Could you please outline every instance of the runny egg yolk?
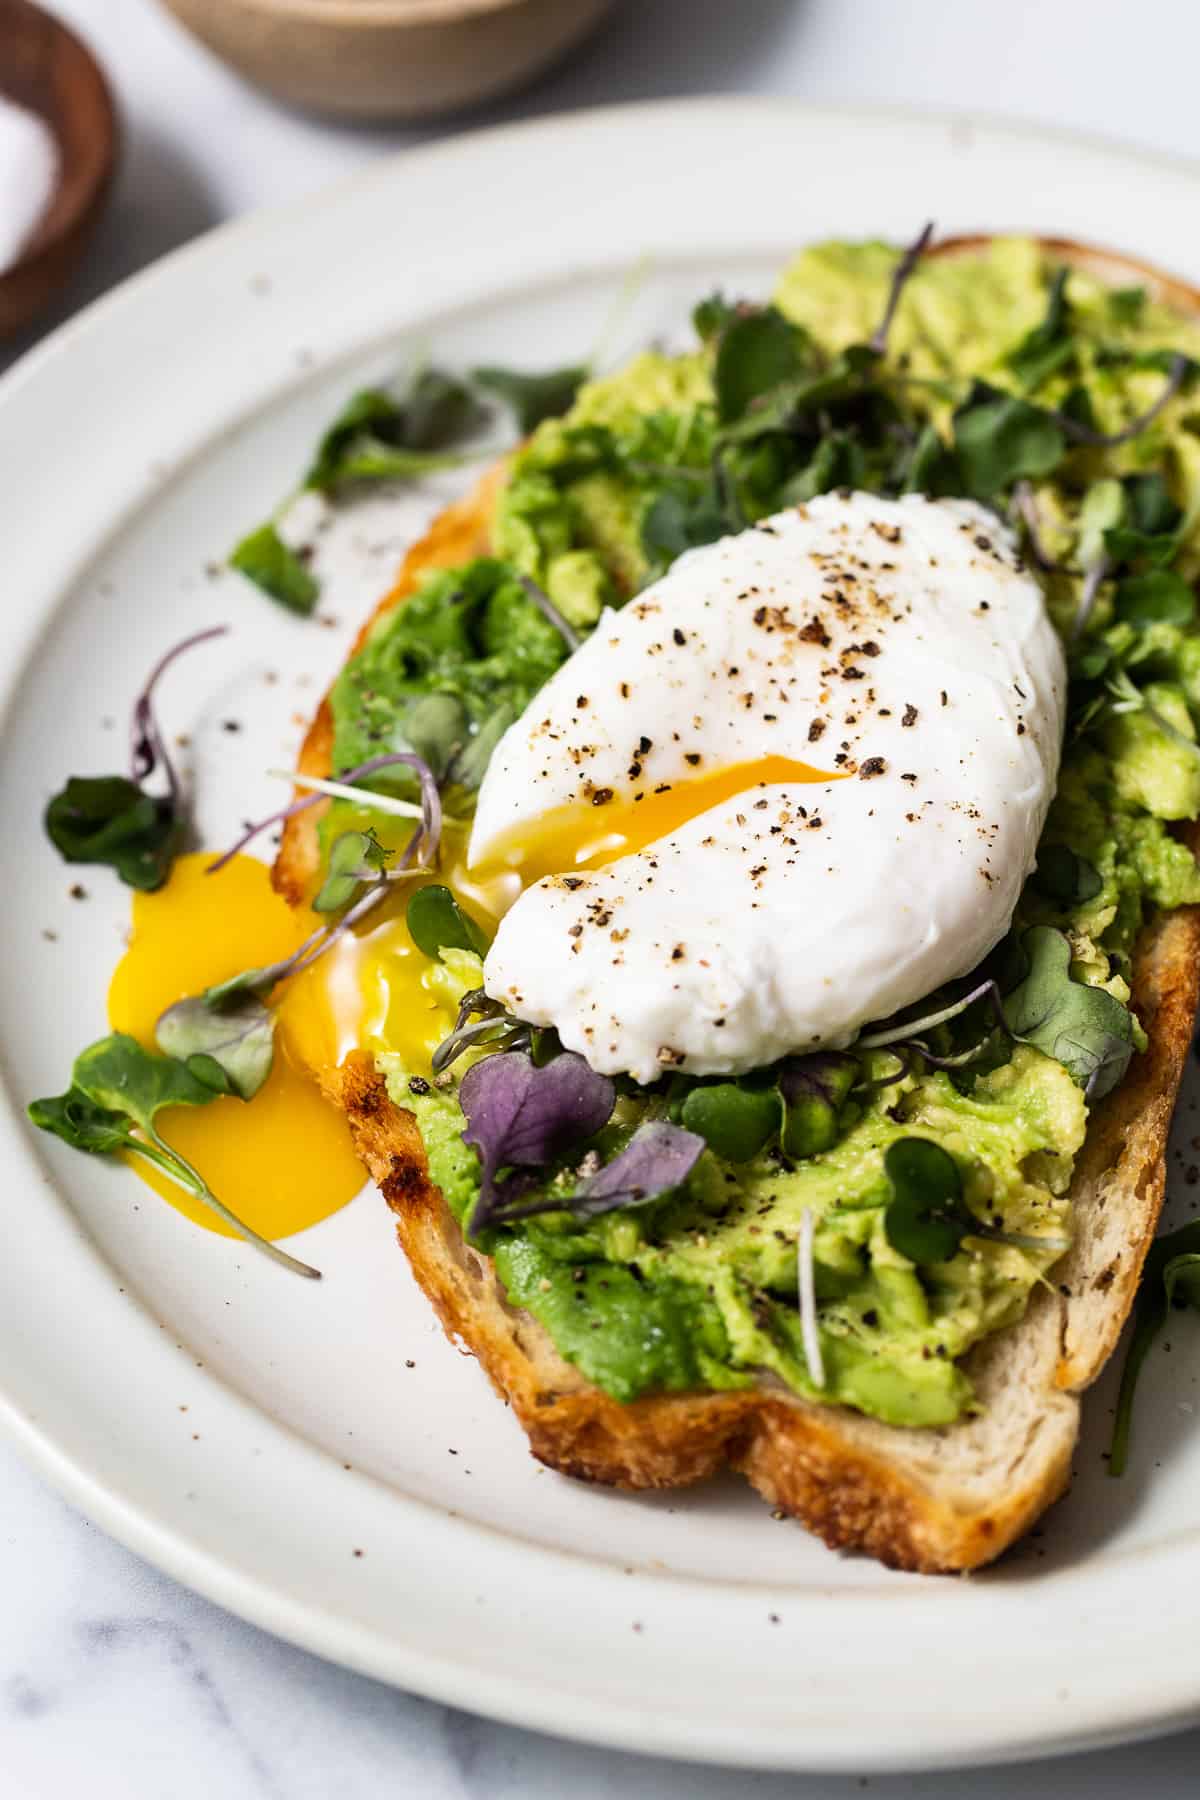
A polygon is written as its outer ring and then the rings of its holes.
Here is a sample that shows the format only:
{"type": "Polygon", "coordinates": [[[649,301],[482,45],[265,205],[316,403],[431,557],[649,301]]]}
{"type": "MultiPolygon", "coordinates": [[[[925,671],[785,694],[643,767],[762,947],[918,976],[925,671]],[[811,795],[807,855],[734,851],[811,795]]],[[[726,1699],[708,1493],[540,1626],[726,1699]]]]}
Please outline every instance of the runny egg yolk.
{"type": "MultiPolygon", "coordinates": [[[[420,879],[444,882],[489,935],[520,892],[548,875],[595,869],[650,845],[721,802],[761,786],[831,781],[831,773],[785,757],[772,756],[633,792],[561,806],[519,826],[492,847],[486,860],[468,867],[466,829],[449,825],[443,833],[440,870],[420,879]]],[[[291,1039],[314,1066],[337,1066],[354,1050],[395,1053],[407,1071],[428,1074],[431,1053],[454,1026],[459,993],[478,981],[457,979],[453,961],[433,963],[413,942],[404,921],[404,905],[418,881],[398,883],[398,896],[355,933],[348,933],[323,958],[289,984],[280,1010],[291,1039]]]]}
{"type": "MultiPolygon", "coordinates": [[[[163,1138],[198,1168],[215,1194],[251,1228],[270,1239],[284,1237],[315,1224],[347,1203],[364,1185],[344,1119],[295,1062],[285,1009],[281,1009],[272,1073],[251,1103],[223,1096],[202,1107],[166,1109],[157,1120],[163,1138]]],[[[240,971],[277,961],[294,951],[318,922],[310,914],[294,912],[271,888],[268,867],[250,856],[238,856],[214,875],[207,874],[211,854],[180,856],[164,888],[134,895],[131,941],[112,978],[108,998],[110,1024],[153,1050],[155,1022],[166,1007],[240,971]]],[[[228,1227],[177,1185],[137,1156],[128,1160],[141,1178],[194,1222],[229,1236],[228,1227]]]]}

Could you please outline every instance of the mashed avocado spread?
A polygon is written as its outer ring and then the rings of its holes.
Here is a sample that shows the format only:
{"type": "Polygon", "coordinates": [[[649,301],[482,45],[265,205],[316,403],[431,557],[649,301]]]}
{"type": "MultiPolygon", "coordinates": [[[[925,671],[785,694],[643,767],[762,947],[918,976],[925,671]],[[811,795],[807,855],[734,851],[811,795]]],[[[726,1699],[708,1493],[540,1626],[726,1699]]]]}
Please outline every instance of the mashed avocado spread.
{"type": "MultiPolygon", "coordinates": [[[[795,1391],[907,1426],[947,1424],[974,1404],[962,1357],[984,1336],[1016,1320],[1070,1241],[1068,1187],[1090,1110],[1146,1041],[1128,1005],[1131,949],[1148,911],[1200,901],[1200,874],[1170,825],[1200,814],[1200,644],[1193,583],[1200,571],[1200,332],[1137,287],[1113,291],[1081,273],[1062,274],[1034,243],[1012,238],[962,257],[925,260],[903,289],[883,355],[870,348],[897,262],[885,244],[816,246],[794,260],[769,308],[732,307],[716,296],[696,309],[698,348],[676,357],[646,352],[619,374],[587,383],[566,416],[545,421],[516,456],[495,517],[494,557],[430,576],[413,599],[381,620],[333,690],[336,770],[389,750],[416,749],[444,783],[447,808],[466,814],[496,741],[568,652],[519,579],[533,579],[578,633],[660,574],[681,551],[834,487],[971,495],[1018,522],[1071,659],[1070,718],[1057,797],[1010,938],[984,969],[1006,997],[1003,1031],[981,1001],[924,1031],[920,1046],[861,1050],[807,1147],[774,1136],[738,1149],[717,1134],[685,1183],[649,1202],[582,1219],[565,1207],[481,1233],[511,1300],[532,1313],[583,1375],[623,1402],[653,1391],[735,1387],[771,1374],[795,1391]],[[940,1258],[903,1254],[889,1228],[889,1147],[927,1138],[951,1158],[969,1223],[940,1258]],[[798,1298],[798,1235],[812,1215],[816,1318],[825,1382],[813,1384],[798,1298]]],[[[371,1044],[394,1100],[417,1114],[434,1179],[466,1229],[480,1194],[480,1157],[464,1140],[458,1081],[481,1053],[471,1049],[438,1081],[384,1038],[371,1044]]],[[[581,1162],[603,1167],[647,1118],[700,1118],[688,1096],[709,1084],[675,1074],[646,1089],[621,1081],[615,1112],[597,1136],[539,1170],[532,1192],[548,1203],[575,1190],[581,1162]]],[[[453,1029],[457,1001],[481,982],[479,957],[460,944],[431,959],[426,981],[453,1029]]],[[[739,1083],[748,1095],[769,1091],[777,1071],[739,1083]]],[[[361,822],[338,802],[325,831],[361,822]]],[[[379,779],[405,793],[405,770],[379,779]]]]}

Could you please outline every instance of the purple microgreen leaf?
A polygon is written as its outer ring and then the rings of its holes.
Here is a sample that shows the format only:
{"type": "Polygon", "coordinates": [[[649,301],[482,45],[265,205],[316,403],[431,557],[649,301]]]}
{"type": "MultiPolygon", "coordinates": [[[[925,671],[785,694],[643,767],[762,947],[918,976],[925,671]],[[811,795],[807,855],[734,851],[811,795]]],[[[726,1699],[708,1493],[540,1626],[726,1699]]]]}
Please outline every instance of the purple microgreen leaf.
{"type": "Polygon", "coordinates": [[[917,238],[902,255],[893,274],[885,310],[878,326],[868,342],[871,350],[880,355],[885,351],[888,337],[903,290],[928,246],[934,231],[934,221],[929,221],[917,238]]]}
{"type": "Polygon", "coordinates": [[[490,1224],[509,1224],[544,1213],[566,1211],[579,1220],[589,1220],[620,1209],[647,1204],[683,1184],[707,1146],[703,1137],[662,1119],[643,1123],[634,1133],[624,1150],[595,1174],[582,1182],[572,1193],[545,1195],[526,1205],[505,1203],[491,1213],[490,1224]]]}
{"type": "Polygon", "coordinates": [[[525,1051],[495,1053],[472,1066],[463,1077],[458,1094],[467,1123],[462,1139],[479,1151],[482,1167],[481,1192],[471,1218],[468,1236],[478,1235],[501,1200],[495,1181],[501,1168],[540,1169],[560,1154],[598,1132],[611,1116],[617,1094],[612,1080],[593,1071],[582,1057],[566,1051],[539,1068],[525,1051]]]}

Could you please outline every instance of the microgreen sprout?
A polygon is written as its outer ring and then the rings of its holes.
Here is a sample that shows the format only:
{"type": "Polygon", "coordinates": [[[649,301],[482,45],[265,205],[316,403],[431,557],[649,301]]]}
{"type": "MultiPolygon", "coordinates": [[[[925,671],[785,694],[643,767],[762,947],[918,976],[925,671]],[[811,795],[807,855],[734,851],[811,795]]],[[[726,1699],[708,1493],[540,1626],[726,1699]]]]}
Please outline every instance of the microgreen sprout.
{"type": "Polygon", "coordinates": [[[1026,539],[1032,559],[1036,566],[1046,573],[1057,572],[1062,566],[1046,549],[1041,533],[1041,521],[1032,484],[1027,478],[1021,478],[1014,486],[1012,499],[1014,509],[1025,528],[1026,539]]]}
{"type": "Polygon", "coordinates": [[[1164,409],[1180,390],[1192,367],[1190,359],[1182,353],[1176,353],[1171,360],[1164,388],[1151,406],[1118,431],[1104,433],[1062,411],[1050,413],[1052,417],[1066,436],[1076,443],[1089,448],[1108,449],[1119,447],[1139,436],[1153,424],[1164,409]]]}
{"type": "Polygon", "coordinates": [[[47,834],[66,862],[111,865],[127,885],[144,890],[158,889],[168,877],[184,827],[181,784],[158,723],[153,702],[159,680],[176,659],[195,646],[225,634],[229,627],[222,625],[194,633],[167,651],[153,668],[134,704],[130,724],[130,776],[70,777],[62,790],[51,798],[43,818],[47,834]],[[144,784],[157,773],[165,783],[165,793],[147,793],[144,784]]]}
{"type": "Polygon", "coordinates": [[[442,822],[441,805],[436,781],[424,760],[408,751],[378,755],[344,772],[339,782],[327,782],[304,773],[274,770],[268,772],[271,776],[313,790],[287,807],[247,827],[238,840],[208,867],[206,873],[215,874],[260,833],[316,806],[326,797],[347,799],[359,806],[421,821],[425,860],[431,860],[439,842],[442,822]],[[401,765],[416,770],[421,785],[422,801],[421,805],[353,786],[386,768],[401,765]]]}
{"type": "Polygon", "coordinates": [[[232,1088],[215,1083],[183,1061],[147,1052],[133,1037],[118,1032],[88,1047],[77,1057],[66,1093],[34,1101],[27,1110],[32,1123],[78,1149],[93,1154],[130,1153],[149,1161],[196,1198],[245,1241],[282,1266],[309,1279],[319,1278],[320,1271],[293,1257],[251,1229],[221,1202],[195,1167],[157,1133],[156,1116],[164,1107],[205,1105],[232,1088]]]}
{"type": "Polygon", "coordinates": [[[913,1043],[915,1034],[927,1032],[959,1016],[980,1000],[986,998],[1001,1028],[1006,1030],[998,985],[993,978],[980,983],[964,996],[932,1012],[908,1021],[896,1022],[859,1037],[855,1045],[856,1050],[884,1048],[913,1043]]]}
{"type": "Polygon", "coordinates": [[[916,239],[903,253],[893,274],[884,312],[879,324],[869,340],[870,349],[881,356],[884,352],[891,326],[904,288],[931,241],[935,227],[933,221],[929,221],[916,239]]]}
{"type": "Polygon", "coordinates": [[[1093,612],[1100,588],[1111,572],[1112,565],[1106,555],[1102,554],[1089,568],[1086,573],[1077,610],[1070,629],[1070,639],[1072,643],[1077,642],[1086,630],[1093,612]]]}
{"type": "MultiPolygon", "coordinates": [[[[593,1219],[613,1211],[643,1205],[678,1187],[689,1176],[705,1147],[703,1138],[667,1121],[653,1118],[642,1121],[623,1150],[611,1161],[585,1177],[569,1192],[552,1191],[534,1201],[497,1205],[486,1218],[490,1225],[510,1224],[545,1213],[566,1211],[579,1220],[593,1219]]],[[[544,1067],[553,1070],[553,1062],[544,1067]]]]}
{"type": "Polygon", "coordinates": [[[491,999],[481,988],[468,991],[461,999],[455,1027],[432,1053],[431,1064],[434,1075],[442,1074],[468,1049],[488,1045],[528,1049],[530,1044],[530,1028],[508,1014],[500,1003],[491,999]]]}
{"type": "Polygon", "coordinates": [[[560,635],[572,653],[580,647],[581,637],[559,611],[543,588],[526,574],[519,574],[518,581],[531,601],[560,635]]]}
{"type": "Polygon", "coordinates": [[[820,1341],[816,1307],[814,1255],[815,1222],[812,1207],[805,1207],[802,1212],[798,1243],[798,1304],[804,1353],[810,1379],[818,1389],[823,1389],[827,1383],[820,1341]]]}
{"type": "Polygon", "coordinates": [[[1200,744],[1185,735],[1160,711],[1134,683],[1126,670],[1118,669],[1107,676],[1106,687],[1110,697],[1109,711],[1113,714],[1143,713],[1174,745],[1195,759],[1200,759],[1200,744]]]}

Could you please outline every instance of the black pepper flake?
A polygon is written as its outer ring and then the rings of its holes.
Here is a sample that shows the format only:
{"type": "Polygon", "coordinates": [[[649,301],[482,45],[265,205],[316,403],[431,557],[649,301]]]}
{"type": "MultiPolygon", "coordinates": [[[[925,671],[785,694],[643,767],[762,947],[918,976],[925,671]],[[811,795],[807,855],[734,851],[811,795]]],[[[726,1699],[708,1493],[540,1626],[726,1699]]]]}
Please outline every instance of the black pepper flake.
{"type": "Polygon", "coordinates": [[[879,756],[873,756],[864,760],[859,767],[858,773],[860,779],[868,779],[884,774],[886,767],[886,762],[884,758],[879,756]]]}
{"type": "Polygon", "coordinates": [[[595,806],[600,806],[611,802],[614,797],[614,790],[610,788],[596,788],[591,795],[591,803],[595,806]]]}
{"type": "Polygon", "coordinates": [[[410,1090],[414,1095],[422,1096],[427,1095],[431,1091],[429,1082],[419,1075],[415,1075],[410,1078],[408,1085],[410,1090]]]}
{"type": "Polygon", "coordinates": [[[581,709],[587,708],[588,703],[588,699],[586,695],[578,695],[576,701],[576,708],[581,709]]]}
{"type": "Polygon", "coordinates": [[[673,631],[673,640],[676,645],[682,647],[686,642],[686,637],[683,631],[679,627],[675,627],[673,631]]]}
{"type": "Polygon", "coordinates": [[[919,715],[917,707],[909,702],[905,707],[901,722],[903,727],[912,727],[916,722],[919,715]]]}
{"type": "Polygon", "coordinates": [[[692,767],[698,766],[701,761],[701,753],[686,753],[683,760],[692,767]]]}
{"type": "Polygon", "coordinates": [[[638,747],[638,753],[643,756],[649,753],[652,747],[652,741],[648,737],[644,735],[640,737],[638,747]]]}
{"type": "Polygon", "coordinates": [[[916,773],[912,772],[906,772],[901,774],[901,778],[905,783],[915,784],[918,778],[916,773]]]}
{"type": "Polygon", "coordinates": [[[809,742],[817,742],[824,734],[827,722],[822,719],[814,719],[810,724],[807,735],[809,742]]]}
{"type": "Polygon", "coordinates": [[[70,898],[81,901],[88,898],[88,890],[79,882],[72,884],[68,891],[70,898]]]}

